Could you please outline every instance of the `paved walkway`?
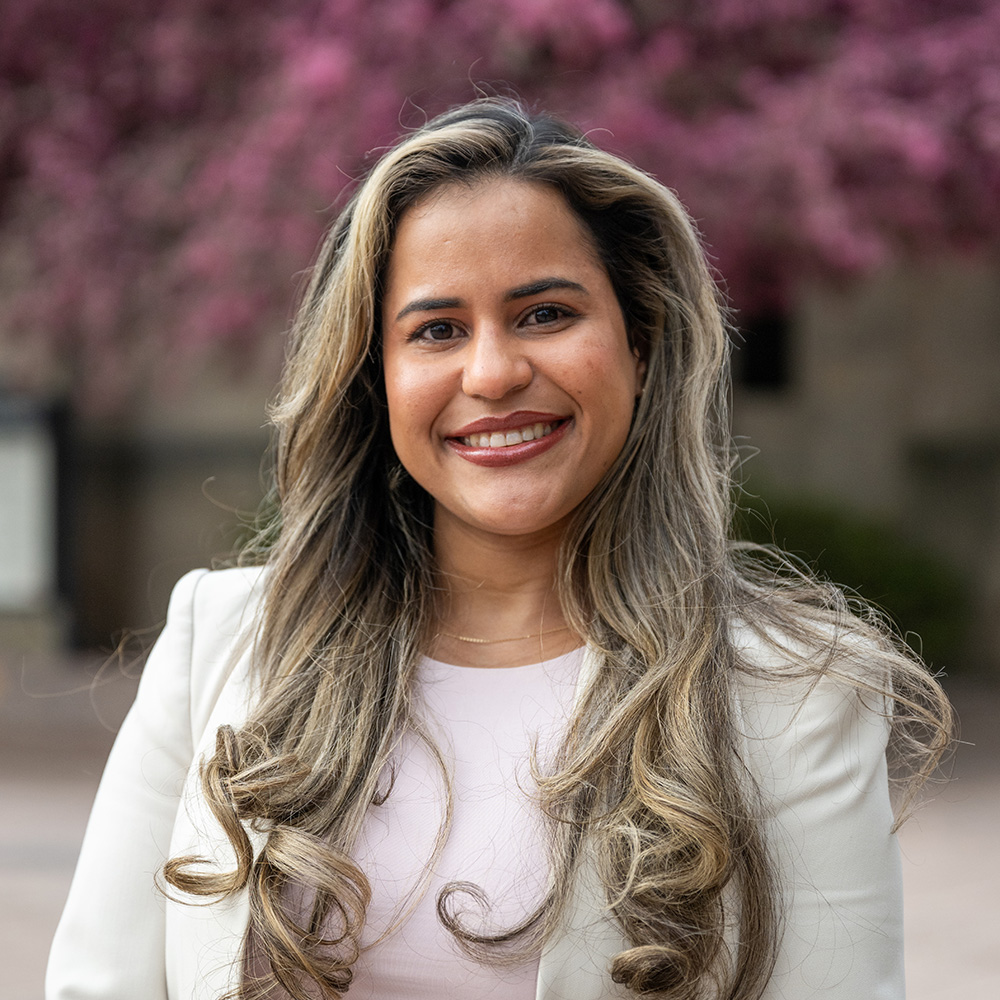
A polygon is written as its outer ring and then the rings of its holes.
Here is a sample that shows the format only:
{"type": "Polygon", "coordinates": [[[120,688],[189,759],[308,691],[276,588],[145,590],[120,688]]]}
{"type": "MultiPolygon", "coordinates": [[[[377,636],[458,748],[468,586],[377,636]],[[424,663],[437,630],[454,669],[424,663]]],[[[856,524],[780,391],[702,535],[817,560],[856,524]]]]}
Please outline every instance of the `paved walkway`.
{"type": "MultiPolygon", "coordinates": [[[[134,682],[113,670],[92,690],[93,664],[29,661],[0,656],[0,951],[3,957],[0,1000],[41,1000],[45,956],[66,893],[90,804],[114,731],[132,697],[134,682]]],[[[956,685],[952,693],[963,720],[963,738],[976,745],[963,747],[954,763],[954,781],[940,788],[902,832],[906,887],[908,1000],[997,1000],[1000,996],[1000,772],[1000,692],[956,685]]]]}

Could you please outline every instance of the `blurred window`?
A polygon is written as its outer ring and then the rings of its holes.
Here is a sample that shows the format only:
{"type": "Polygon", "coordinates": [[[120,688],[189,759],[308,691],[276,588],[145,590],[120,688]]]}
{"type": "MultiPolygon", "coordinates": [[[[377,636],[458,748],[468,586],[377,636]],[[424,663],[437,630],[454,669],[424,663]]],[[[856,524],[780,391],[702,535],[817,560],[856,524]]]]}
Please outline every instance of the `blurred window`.
{"type": "Polygon", "coordinates": [[[57,408],[22,398],[0,394],[0,611],[16,612],[40,610],[54,604],[61,589],[59,490],[62,422],[57,408]]]}
{"type": "Polygon", "coordinates": [[[792,380],[790,360],[790,322],[786,313],[778,310],[767,310],[745,314],[740,317],[739,332],[734,342],[733,367],[733,377],[736,385],[747,389],[778,392],[789,388],[792,380]]]}

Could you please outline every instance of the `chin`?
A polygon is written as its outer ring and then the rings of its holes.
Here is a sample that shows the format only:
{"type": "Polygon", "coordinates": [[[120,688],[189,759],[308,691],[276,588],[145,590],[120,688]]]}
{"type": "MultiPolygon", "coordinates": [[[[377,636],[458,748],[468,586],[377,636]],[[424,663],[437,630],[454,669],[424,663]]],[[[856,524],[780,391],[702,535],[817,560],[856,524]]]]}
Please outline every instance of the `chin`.
{"type": "Polygon", "coordinates": [[[563,527],[568,515],[554,511],[547,515],[535,505],[520,510],[514,505],[498,503],[490,512],[476,511],[449,512],[446,516],[477,531],[508,538],[537,536],[563,527]]]}

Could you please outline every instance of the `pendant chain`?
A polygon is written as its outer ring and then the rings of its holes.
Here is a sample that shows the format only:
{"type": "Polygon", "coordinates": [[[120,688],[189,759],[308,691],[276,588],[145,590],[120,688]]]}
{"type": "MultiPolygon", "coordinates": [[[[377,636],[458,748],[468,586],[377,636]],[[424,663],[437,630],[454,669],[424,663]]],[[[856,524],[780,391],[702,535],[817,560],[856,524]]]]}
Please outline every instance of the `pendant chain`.
{"type": "Polygon", "coordinates": [[[569,625],[543,631],[525,635],[505,638],[489,639],[469,637],[453,633],[443,631],[439,631],[438,635],[444,636],[468,643],[484,645],[487,644],[497,644],[536,638],[569,630],[569,625]]]}

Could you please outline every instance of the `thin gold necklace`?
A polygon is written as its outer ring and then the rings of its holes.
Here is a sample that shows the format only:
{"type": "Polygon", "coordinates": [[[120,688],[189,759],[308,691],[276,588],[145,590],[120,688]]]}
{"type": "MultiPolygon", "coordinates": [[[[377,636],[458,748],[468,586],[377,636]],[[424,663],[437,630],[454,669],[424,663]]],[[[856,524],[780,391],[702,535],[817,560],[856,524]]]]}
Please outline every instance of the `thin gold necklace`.
{"type": "Polygon", "coordinates": [[[505,638],[493,639],[488,639],[469,637],[444,631],[438,631],[439,635],[459,640],[467,643],[478,644],[494,644],[531,639],[569,630],[569,625],[560,627],[526,635],[505,638]]]}

